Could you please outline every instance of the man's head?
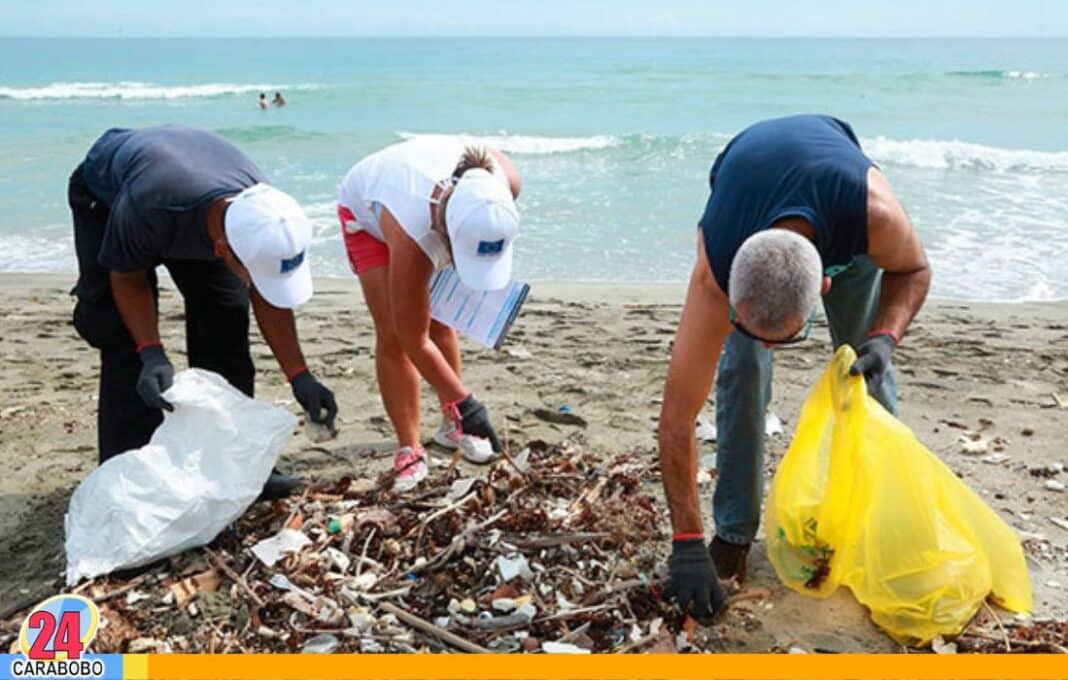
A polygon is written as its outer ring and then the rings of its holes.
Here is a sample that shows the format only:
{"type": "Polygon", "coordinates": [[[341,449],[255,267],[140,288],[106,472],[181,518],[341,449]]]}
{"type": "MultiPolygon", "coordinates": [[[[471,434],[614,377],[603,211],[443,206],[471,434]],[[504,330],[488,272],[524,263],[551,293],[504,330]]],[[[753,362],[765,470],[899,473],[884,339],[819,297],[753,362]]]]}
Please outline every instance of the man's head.
{"type": "Polygon", "coordinates": [[[312,239],[311,225],[298,203],[289,195],[268,185],[260,183],[246,189],[228,201],[223,219],[223,234],[213,235],[216,240],[215,253],[240,275],[246,272],[252,283],[267,302],[278,308],[292,308],[304,304],[312,295],[312,279],[306,255],[312,239]]]}
{"type": "Polygon", "coordinates": [[[736,325],[742,327],[750,334],[771,342],[788,340],[802,332],[818,303],[825,286],[820,257],[813,244],[802,236],[790,230],[773,228],[751,235],[740,247],[733,260],[729,276],[729,295],[736,325]]]}

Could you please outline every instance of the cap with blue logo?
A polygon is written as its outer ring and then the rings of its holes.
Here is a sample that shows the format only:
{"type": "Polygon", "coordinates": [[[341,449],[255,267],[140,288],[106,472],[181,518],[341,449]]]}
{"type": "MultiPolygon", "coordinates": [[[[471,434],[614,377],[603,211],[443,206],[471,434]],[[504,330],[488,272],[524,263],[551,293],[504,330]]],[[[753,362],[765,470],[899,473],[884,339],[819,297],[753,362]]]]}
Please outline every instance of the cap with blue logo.
{"type": "Polygon", "coordinates": [[[304,304],[311,297],[313,288],[310,267],[305,256],[312,239],[312,226],[298,203],[288,194],[261,182],[246,189],[230,200],[224,219],[227,240],[234,253],[248,270],[253,284],[266,301],[278,308],[292,308],[304,304]]]}
{"type": "Polygon", "coordinates": [[[445,219],[452,249],[453,261],[458,275],[466,287],[478,290],[497,290],[507,285],[511,277],[513,254],[513,243],[519,232],[519,215],[508,184],[485,169],[470,169],[458,180],[446,207],[445,219]]]}

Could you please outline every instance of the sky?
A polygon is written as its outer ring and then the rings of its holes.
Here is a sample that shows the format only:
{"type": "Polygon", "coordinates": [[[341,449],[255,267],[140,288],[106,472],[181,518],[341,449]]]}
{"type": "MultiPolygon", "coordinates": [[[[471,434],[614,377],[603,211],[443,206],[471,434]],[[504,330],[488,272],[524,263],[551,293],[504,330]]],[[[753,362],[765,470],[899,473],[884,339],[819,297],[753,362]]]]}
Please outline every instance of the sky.
{"type": "Polygon", "coordinates": [[[539,0],[535,2],[506,0],[184,0],[180,2],[135,0],[39,0],[0,0],[0,37],[95,37],[224,36],[247,37],[288,36],[558,36],[581,35],[639,36],[720,36],[932,37],[945,36],[994,37],[1003,36],[1068,37],[1068,0],[655,0],[539,0]]]}

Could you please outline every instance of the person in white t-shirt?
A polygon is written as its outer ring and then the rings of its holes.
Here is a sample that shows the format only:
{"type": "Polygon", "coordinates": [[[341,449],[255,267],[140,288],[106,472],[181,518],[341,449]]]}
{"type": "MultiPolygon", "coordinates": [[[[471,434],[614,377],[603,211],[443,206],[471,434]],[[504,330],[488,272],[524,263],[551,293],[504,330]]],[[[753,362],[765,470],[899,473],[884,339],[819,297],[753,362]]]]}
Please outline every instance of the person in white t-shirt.
{"type": "Polygon", "coordinates": [[[519,218],[515,202],[520,190],[520,177],[510,159],[497,149],[466,146],[460,138],[427,135],[398,143],[364,158],[349,170],[340,186],[338,212],[349,261],[359,280],[376,329],[376,373],[383,402],[397,435],[399,448],[395,456],[396,492],[410,491],[428,474],[420,434],[420,375],[434,388],[442,406],[445,420],[433,439],[441,445],[461,449],[468,460],[485,463],[502,449],[485,408],[463,383],[459,343],[455,331],[431,318],[429,283],[435,271],[452,265],[463,284],[476,290],[497,290],[509,283],[519,218]]]}

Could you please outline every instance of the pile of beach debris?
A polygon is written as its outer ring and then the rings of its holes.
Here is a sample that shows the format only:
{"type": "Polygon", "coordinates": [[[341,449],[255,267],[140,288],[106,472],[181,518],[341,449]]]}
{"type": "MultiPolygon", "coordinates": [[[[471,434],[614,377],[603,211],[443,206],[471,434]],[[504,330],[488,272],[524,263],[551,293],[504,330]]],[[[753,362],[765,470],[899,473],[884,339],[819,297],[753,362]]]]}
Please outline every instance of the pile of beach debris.
{"type": "MultiPolygon", "coordinates": [[[[656,454],[649,449],[607,458],[574,441],[553,445],[533,440],[516,456],[508,454],[476,475],[466,475],[457,455],[428,478],[414,494],[392,494],[393,475],[313,484],[291,499],[254,505],[207,548],[192,550],[138,570],[97,578],[69,590],[95,600],[104,616],[92,647],[95,652],[156,653],[179,652],[442,652],[545,653],[727,651],[734,648],[724,630],[758,630],[774,595],[772,588],[729,585],[729,625],[704,628],[663,600],[668,522],[656,493],[660,480],[656,454]]],[[[981,652],[1065,652],[1068,623],[1017,617],[1003,621],[986,606],[956,641],[936,640],[929,650],[938,653],[981,652]]],[[[0,646],[13,646],[25,608],[0,625],[0,646]]],[[[841,651],[790,643],[771,646],[768,651],[786,653],[841,651]]]]}
{"type": "Polygon", "coordinates": [[[659,480],[658,465],[649,452],[622,455],[608,461],[574,446],[532,442],[516,456],[507,455],[477,476],[464,477],[456,458],[444,473],[434,474],[415,494],[393,495],[391,475],[312,485],[299,496],[270,504],[257,504],[208,547],[177,556],[127,580],[113,574],[73,589],[98,601],[107,623],[99,632],[94,647],[99,652],[176,652],[273,651],[284,652],[543,651],[548,652],[673,651],[689,646],[693,630],[660,596],[666,523],[660,506],[647,486],[659,480]]]}

